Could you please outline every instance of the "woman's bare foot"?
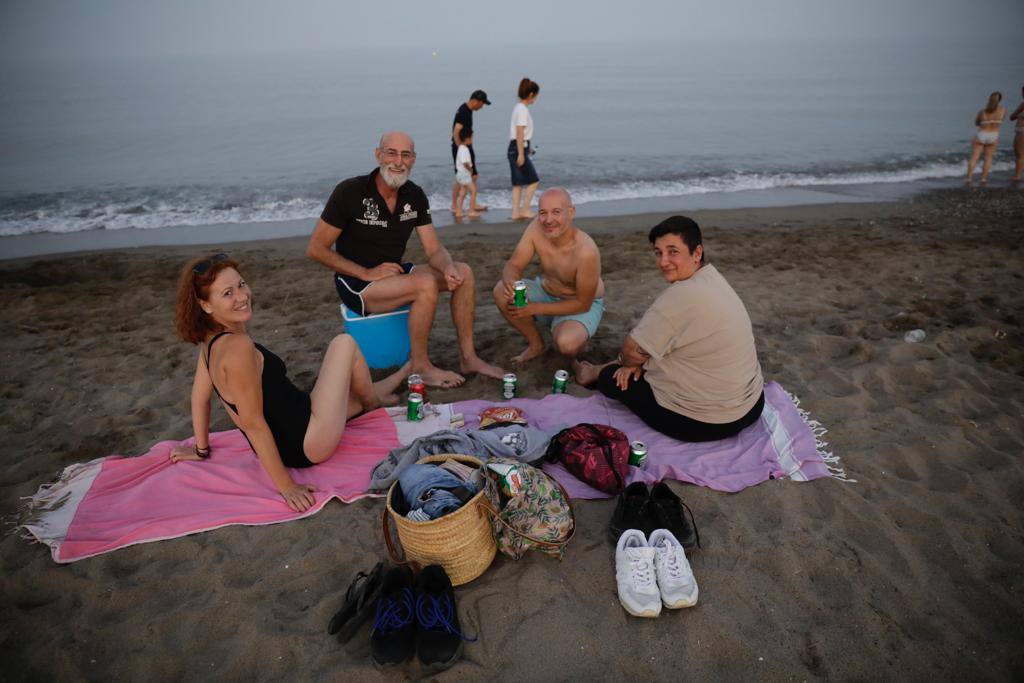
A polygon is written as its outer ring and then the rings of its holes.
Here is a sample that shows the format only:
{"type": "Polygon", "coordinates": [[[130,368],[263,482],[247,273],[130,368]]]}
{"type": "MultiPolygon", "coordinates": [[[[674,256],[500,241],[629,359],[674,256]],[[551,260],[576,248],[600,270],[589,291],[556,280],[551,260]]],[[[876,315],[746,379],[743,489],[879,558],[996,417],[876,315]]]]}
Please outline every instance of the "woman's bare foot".
{"type": "Polygon", "coordinates": [[[571,365],[575,378],[576,383],[584,387],[588,387],[595,384],[601,372],[609,363],[600,365],[596,365],[586,361],[581,361],[573,360],[571,365]]]}
{"type": "Polygon", "coordinates": [[[571,364],[576,383],[585,387],[591,385],[596,380],[599,373],[594,365],[586,361],[573,360],[571,364]]]}
{"type": "Polygon", "coordinates": [[[378,398],[380,404],[385,406],[394,405],[398,402],[398,397],[396,393],[400,387],[404,385],[407,378],[411,371],[412,366],[411,361],[406,361],[397,371],[378,381],[373,383],[374,392],[378,398]],[[388,402],[393,399],[394,402],[388,402]]]}
{"type": "Polygon", "coordinates": [[[479,212],[483,212],[488,210],[490,208],[486,205],[476,204],[471,207],[471,211],[479,212]]]}
{"type": "Polygon", "coordinates": [[[535,215],[533,211],[527,210],[528,211],[521,212],[519,216],[522,219],[528,220],[533,218],[535,215]]]}
{"type": "Polygon", "coordinates": [[[479,212],[474,210],[470,210],[466,215],[468,217],[478,217],[482,214],[479,212]]]}
{"type": "Polygon", "coordinates": [[[539,356],[545,352],[547,347],[543,344],[536,346],[530,345],[523,351],[515,356],[513,356],[511,360],[514,365],[521,365],[539,356]]]}
{"type": "Polygon", "coordinates": [[[431,364],[422,368],[413,369],[415,373],[420,375],[427,386],[449,389],[461,386],[465,381],[465,377],[455,372],[444,370],[431,364]]]}
{"type": "Polygon", "coordinates": [[[460,369],[463,374],[476,374],[497,379],[502,379],[505,371],[500,367],[487,363],[477,356],[461,361],[460,369]]]}

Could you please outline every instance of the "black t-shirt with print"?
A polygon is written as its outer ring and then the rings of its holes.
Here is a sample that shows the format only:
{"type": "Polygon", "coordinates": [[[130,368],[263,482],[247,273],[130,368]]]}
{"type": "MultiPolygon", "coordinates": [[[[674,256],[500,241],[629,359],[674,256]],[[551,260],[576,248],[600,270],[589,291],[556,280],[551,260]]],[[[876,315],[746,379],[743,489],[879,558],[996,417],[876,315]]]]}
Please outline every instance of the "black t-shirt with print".
{"type": "Polygon", "coordinates": [[[363,267],[372,268],[385,262],[401,263],[413,228],[432,223],[428,200],[422,189],[412,181],[406,181],[398,190],[395,214],[390,214],[386,203],[377,190],[375,181],[379,168],[368,174],[347,179],[338,184],[329,198],[321,215],[321,220],[342,231],[335,243],[336,252],[363,267]]]}

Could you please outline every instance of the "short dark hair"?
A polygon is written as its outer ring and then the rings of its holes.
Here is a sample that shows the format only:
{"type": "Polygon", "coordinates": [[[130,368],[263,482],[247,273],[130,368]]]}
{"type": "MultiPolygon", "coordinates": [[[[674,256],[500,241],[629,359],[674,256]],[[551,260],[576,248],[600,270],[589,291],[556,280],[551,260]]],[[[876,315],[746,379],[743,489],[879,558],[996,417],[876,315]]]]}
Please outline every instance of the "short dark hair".
{"type": "Polygon", "coordinates": [[[465,126],[460,129],[459,133],[460,141],[463,141],[473,135],[473,130],[470,126],[465,126]]]}
{"type": "MultiPolygon", "coordinates": [[[[652,245],[657,239],[669,234],[678,234],[688,249],[690,254],[693,254],[697,246],[702,246],[702,234],[699,225],[693,220],[685,216],[677,215],[666,219],[652,228],[649,233],[649,240],[652,245]]],[[[701,263],[705,262],[706,253],[702,250],[701,263]]]]}

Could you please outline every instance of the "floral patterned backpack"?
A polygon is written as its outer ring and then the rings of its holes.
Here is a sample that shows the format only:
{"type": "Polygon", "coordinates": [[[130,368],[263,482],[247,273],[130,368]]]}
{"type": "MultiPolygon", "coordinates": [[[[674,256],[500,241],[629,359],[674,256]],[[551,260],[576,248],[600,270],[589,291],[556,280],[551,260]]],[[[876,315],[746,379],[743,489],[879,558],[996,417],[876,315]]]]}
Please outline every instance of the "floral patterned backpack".
{"type": "Polygon", "coordinates": [[[494,457],[487,460],[487,465],[510,466],[508,475],[500,476],[490,473],[485,478],[484,488],[486,501],[480,503],[489,513],[498,550],[515,559],[519,559],[532,548],[561,559],[568,544],[575,532],[575,518],[569,495],[557,481],[539,469],[511,458],[494,457]]]}

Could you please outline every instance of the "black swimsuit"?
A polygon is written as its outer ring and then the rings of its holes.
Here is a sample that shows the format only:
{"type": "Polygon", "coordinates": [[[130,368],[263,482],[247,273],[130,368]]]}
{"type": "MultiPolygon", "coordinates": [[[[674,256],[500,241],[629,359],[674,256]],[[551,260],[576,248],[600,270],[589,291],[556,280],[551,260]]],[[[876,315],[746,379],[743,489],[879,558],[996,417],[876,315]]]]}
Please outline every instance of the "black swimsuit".
{"type": "MultiPolygon", "coordinates": [[[[311,403],[309,394],[298,389],[288,378],[285,364],[279,357],[256,342],[256,347],[265,359],[261,380],[263,399],[263,414],[271,432],[283,463],[287,467],[297,468],[310,467],[314,465],[304,454],[304,440],[311,414],[311,403]]],[[[225,331],[214,336],[206,346],[206,360],[208,371],[211,350],[214,343],[222,336],[230,333],[225,331]]],[[[226,401],[214,384],[214,389],[220,399],[237,417],[238,413],[236,406],[226,401]]],[[[252,445],[244,431],[242,432],[248,442],[252,445]]]]}

